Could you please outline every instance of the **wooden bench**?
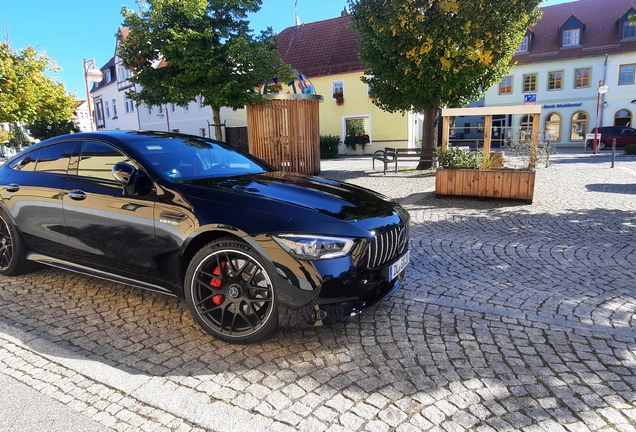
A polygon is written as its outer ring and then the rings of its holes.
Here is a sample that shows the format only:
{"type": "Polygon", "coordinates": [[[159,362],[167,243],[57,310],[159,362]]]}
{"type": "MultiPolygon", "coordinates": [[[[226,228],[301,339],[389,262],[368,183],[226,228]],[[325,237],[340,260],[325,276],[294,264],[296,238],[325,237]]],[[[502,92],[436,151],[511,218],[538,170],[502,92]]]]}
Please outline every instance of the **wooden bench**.
{"type": "MultiPolygon", "coordinates": [[[[382,162],[383,166],[383,173],[386,174],[388,164],[395,164],[395,172],[398,172],[398,161],[415,161],[419,162],[422,158],[422,148],[397,148],[385,147],[385,149],[374,152],[372,158],[372,165],[375,170],[375,160],[382,162]]],[[[425,158],[424,160],[431,160],[433,167],[435,166],[437,161],[434,151],[429,158],[425,158]]]]}

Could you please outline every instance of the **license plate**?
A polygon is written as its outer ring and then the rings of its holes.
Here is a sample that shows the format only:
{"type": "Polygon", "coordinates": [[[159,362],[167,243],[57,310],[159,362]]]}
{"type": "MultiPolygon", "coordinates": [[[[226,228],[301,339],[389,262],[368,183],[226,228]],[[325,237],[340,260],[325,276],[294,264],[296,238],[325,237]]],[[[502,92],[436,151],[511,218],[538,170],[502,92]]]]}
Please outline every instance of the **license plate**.
{"type": "Polygon", "coordinates": [[[410,251],[408,251],[394,263],[389,267],[389,280],[393,280],[396,277],[406,268],[409,263],[410,259],[410,251]]]}

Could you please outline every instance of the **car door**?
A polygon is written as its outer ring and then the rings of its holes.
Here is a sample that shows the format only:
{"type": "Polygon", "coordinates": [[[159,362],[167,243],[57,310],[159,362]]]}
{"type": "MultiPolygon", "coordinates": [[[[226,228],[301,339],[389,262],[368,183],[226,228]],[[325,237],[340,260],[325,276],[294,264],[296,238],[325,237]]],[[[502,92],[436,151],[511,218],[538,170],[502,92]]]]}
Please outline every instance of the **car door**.
{"type": "Polygon", "coordinates": [[[69,259],[113,274],[117,274],[152,283],[156,276],[154,218],[154,209],[156,197],[154,190],[132,196],[125,194],[122,185],[116,181],[112,175],[112,167],[119,162],[134,164],[128,157],[115,147],[101,142],[84,140],[79,148],[77,162],[69,168],[69,178],[63,193],[64,214],[68,236],[69,252],[69,259]]]}
{"type": "Polygon", "coordinates": [[[2,201],[14,220],[31,250],[50,256],[57,256],[64,251],[67,241],[63,209],[62,195],[67,179],[67,171],[76,143],[71,141],[54,144],[32,150],[10,164],[11,173],[3,182],[2,201]]]}

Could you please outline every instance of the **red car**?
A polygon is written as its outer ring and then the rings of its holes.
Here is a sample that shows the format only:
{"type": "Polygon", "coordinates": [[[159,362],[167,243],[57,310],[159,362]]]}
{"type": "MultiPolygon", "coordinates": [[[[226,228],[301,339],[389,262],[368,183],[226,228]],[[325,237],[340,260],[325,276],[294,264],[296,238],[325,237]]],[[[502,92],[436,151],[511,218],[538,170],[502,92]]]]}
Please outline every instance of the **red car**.
{"type": "MultiPolygon", "coordinates": [[[[613,140],[616,140],[616,148],[623,147],[627,145],[636,144],[636,129],[629,127],[619,126],[598,127],[600,135],[597,146],[597,150],[602,150],[605,148],[611,148],[613,140]]],[[[586,146],[593,149],[594,143],[594,139],[587,139],[586,146]]],[[[592,134],[596,133],[596,128],[594,128],[591,133],[592,134]]]]}

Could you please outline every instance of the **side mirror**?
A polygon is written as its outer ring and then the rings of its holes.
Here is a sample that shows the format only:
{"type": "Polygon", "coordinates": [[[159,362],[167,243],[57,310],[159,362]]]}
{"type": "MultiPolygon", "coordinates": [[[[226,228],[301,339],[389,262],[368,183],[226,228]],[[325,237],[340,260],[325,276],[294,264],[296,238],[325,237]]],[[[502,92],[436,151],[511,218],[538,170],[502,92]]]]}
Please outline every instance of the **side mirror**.
{"type": "Polygon", "coordinates": [[[136,173],[137,169],[130,165],[124,162],[118,162],[113,166],[112,170],[112,174],[115,179],[124,186],[128,186],[132,183],[136,173]]]}

